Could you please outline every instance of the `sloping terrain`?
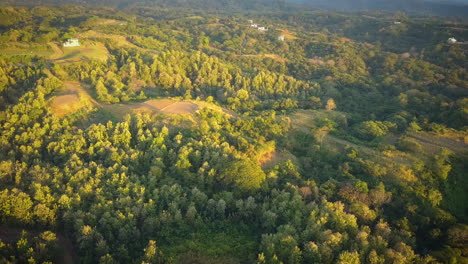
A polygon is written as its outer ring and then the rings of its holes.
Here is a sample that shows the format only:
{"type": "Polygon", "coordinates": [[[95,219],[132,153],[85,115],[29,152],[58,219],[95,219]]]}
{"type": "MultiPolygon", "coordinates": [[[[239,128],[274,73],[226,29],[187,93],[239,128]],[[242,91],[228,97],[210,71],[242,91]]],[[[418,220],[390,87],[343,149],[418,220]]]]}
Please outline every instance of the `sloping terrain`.
{"type": "Polygon", "coordinates": [[[83,108],[98,104],[78,82],[66,81],[62,90],[56,94],[56,96],[52,98],[50,102],[49,101],[51,111],[59,117],[63,117],[67,115],[72,114],[78,111],[83,108]]]}
{"type": "Polygon", "coordinates": [[[208,108],[218,112],[223,113],[229,116],[235,116],[234,112],[218,106],[214,104],[202,101],[188,101],[172,99],[152,99],[141,102],[133,102],[118,104],[103,104],[95,100],[83,86],[79,82],[71,81],[65,81],[63,89],[57,92],[54,97],[50,100],[49,104],[52,111],[57,116],[62,117],[76,112],[85,107],[95,107],[103,109],[115,116],[121,118],[130,113],[145,112],[152,114],[158,113],[169,114],[193,114],[198,110],[204,108],[208,108]]]}

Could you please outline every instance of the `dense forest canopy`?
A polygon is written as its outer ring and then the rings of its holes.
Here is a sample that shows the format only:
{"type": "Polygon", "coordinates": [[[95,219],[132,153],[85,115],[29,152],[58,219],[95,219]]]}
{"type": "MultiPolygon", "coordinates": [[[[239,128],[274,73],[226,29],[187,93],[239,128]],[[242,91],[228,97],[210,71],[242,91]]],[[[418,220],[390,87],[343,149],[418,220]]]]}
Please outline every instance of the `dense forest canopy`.
{"type": "Polygon", "coordinates": [[[382,11],[364,11],[355,13],[302,9],[278,1],[273,3],[257,1],[216,1],[214,6],[203,9],[214,1],[159,1],[150,5],[122,5],[117,9],[112,1],[100,8],[84,5],[5,6],[0,8],[0,262],[5,263],[348,263],[467,263],[468,259],[468,151],[468,24],[457,18],[434,17],[382,11]]]}

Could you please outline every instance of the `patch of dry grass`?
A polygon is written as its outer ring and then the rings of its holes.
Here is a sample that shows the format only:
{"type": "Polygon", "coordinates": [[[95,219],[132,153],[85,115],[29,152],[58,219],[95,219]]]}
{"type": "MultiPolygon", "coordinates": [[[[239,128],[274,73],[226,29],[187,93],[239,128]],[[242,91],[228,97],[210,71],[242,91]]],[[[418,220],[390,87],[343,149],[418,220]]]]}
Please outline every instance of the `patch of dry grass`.
{"type": "MultiPolygon", "coordinates": [[[[54,58],[55,63],[71,63],[83,60],[84,59],[89,59],[100,60],[104,61],[108,59],[109,53],[106,47],[101,42],[96,42],[86,41],[85,43],[81,43],[82,45],[78,47],[60,47],[63,53],[57,58],[54,58]]],[[[57,51],[53,57],[56,57],[57,51]]]]}
{"type": "Polygon", "coordinates": [[[49,106],[51,110],[55,115],[59,117],[63,117],[76,112],[81,109],[86,107],[90,107],[98,104],[78,82],[66,81],[62,90],[57,93],[49,102],[49,106]]]}
{"type": "Polygon", "coordinates": [[[276,54],[246,54],[244,55],[239,55],[242,57],[249,57],[266,58],[270,58],[279,62],[286,62],[287,60],[287,59],[276,54]]]}
{"type": "Polygon", "coordinates": [[[84,32],[77,35],[77,38],[84,39],[107,39],[111,40],[119,47],[128,47],[136,49],[143,49],[130,42],[123,36],[115,34],[110,34],[99,32],[93,30],[89,30],[89,31],[84,32]]]}
{"type": "Polygon", "coordinates": [[[5,55],[26,55],[44,57],[48,57],[52,55],[54,51],[45,45],[41,44],[28,43],[20,42],[12,42],[4,44],[1,45],[0,54],[5,55]]]}
{"type": "Polygon", "coordinates": [[[336,122],[346,123],[346,116],[341,112],[336,111],[318,110],[300,110],[293,113],[290,117],[291,121],[291,125],[295,128],[300,130],[304,132],[310,132],[310,129],[317,127],[317,123],[327,118],[336,122]]]}
{"type": "Polygon", "coordinates": [[[298,163],[297,158],[297,157],[288,151],[286,150],[282,150],[284,151],[274,151],[265,153],[259,160],[259,162],[260,166],[264,169],[268,169],[272,168],[278,164],[285,161],[290,160],[294,163],[298,163]]]}

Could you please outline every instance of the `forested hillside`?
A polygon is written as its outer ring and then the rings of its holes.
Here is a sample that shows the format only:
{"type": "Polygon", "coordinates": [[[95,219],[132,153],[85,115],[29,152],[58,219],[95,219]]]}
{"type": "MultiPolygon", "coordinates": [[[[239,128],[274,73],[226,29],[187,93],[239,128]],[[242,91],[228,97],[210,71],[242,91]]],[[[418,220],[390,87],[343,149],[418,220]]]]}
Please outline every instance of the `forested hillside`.
{"type": "Polygon", "coordinates": [[[353,13],[278,10],[236,12],[201,10],[205,2],[199,1],[195,9],[164,7],[95,8],[75,5],[0,8],[0,263],[342,263],[468,263],[468,169],[468,83],[467,60],[468,23],[441,18],[416,17],[380,11],[353,13]],[[75,37],[81,45],[64,48],[63,42],[75,37]]]}

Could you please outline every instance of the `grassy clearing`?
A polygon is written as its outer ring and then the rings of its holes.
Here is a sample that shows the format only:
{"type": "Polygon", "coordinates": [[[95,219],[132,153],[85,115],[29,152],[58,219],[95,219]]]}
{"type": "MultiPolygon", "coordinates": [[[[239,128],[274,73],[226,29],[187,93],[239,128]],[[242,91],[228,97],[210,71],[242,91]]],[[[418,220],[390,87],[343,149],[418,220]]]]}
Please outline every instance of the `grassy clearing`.
{"type": "Polygon", "coordinates": [[[66,81],[68,82],[64,82],[64,86],[62,90],[57,92],[55,97],[54,97],[49,101],[49,105],[51,110],[55,115],[59,117],[63,117],[77,112],[81,109],[91,107],[97,103],[78,82],[66,81]]]}
{"type": "Polygon", "coordinates": [[[53,98],[50,103],[50,107],[52,111],[56,116],[61,117],[68,115],[77,111],[83,107],[84,107],[84,105],[81,101],[79,96],[76,94],[69,94],[71,95],[66,95],[58,96],[53,98]]]}
{"type": "Polygon", "coordinates": [[[299,37],[295,36],[295,33],[288,30],[282,29],[281,28],[281,32],[280,34],[284,36],[287,41],[298,39],[298,38],[299,37]]]}
{"type": "Polygon", "coordinates": [[[189,16],[187,17],[175,19],[177,21],[192,20],[203,20],[205,19],[201,16],[189,16]]]}
{"type": "Polygon", "coordinates": [[[98,42],[84,41],[86,42],[82,42],[82,45],[78,47],[59,47],[63,52],[60,57],[56,55],[51,59],[54,59],[55,63],[71,63],[80,61],[84,59],[104,60],[102,61],[108,60],[109,53],[106,47],[102,43],[98,42]]]}
{"type": "Polygon", "coordinates": [[[51,60],[55,60],[63,56],[64,53],[62,49],[55,43],[49,42],[48,44],[52,50],[53,53],[49,56],[50,61],[51,60]]]}
{"type": "Polygon", "coordinates": [[[122,117],[129,113],[144,112],[151,114],[162,114],[191,115],[195,114],[198,110],[204,108],[208,108],[218,112],[226,114],[230,116],[236,115],[233,112],[218,106],[214,104],[202,101],[190,100],[191,101],[165,98],[166,99],[154,99],[139,103],[126,103],[122,104],[100,105],[104,108],[115,115],[117,117],[122,117]]]}
{"type": "Polygon", "coordinates": [[[346,116],[342,113],[337,111],[315,110],[300,110],[295,112],[290,116],[291,122],[292,127],[296,129],[300,130],[304,132],[310,132],[310,130],[318,127],[318,124],[327,118],[328,119],[338,123],[346,124],[346,116]]]}
{"type": "Polygon", "coordinates": [[[103,104],[97,101],[90,95],[88,90],[84,88],[79,82],[69,81],[65,81],[62,89],[56,92],[54,97],[50,100],[49,105],[53,113],[60,117],[75,113],[85,107],[97,107],[98,109],[94,116],[98,116],[102,119],[111,120],[122,120],[128,114],[140,112],[145,112],[151,114],[187,115],[194,115],[199,109],[208,108],[218,112],[223,113],[229,116],[235,116],[235,113],[214,104],[203,101],[191,100],[181,100],[168,98],[162,99],[153,99],[142,102],[136,103],[108,104],[103,104]]]}
{"type": "Polygon", "coordinates": [[[45,45],[29,43],[13,42],[8,44],[0,46],[0,54],[3,55],[7,55],[11,56],[18,55],[27,55],[32,56],[47,57],[51,56],[54,52],[49,46],[45,45]]]}
{"type": "MultiPolygon", "coordinates": [[[[315,138],[321,146],[326,148],[330,151],[338,153],[342,153],[346,148],[351,147],[368,157],[376,159],[382,162],[390,162],[402,165],[409,165],[414,162],[418,158],[403,152],[395,150],[382,151],[361,144],[357,144],[349,141],[329,134],[327,129],[319,129],[323,124],[323,120],[328,119],[334,122],[340,126],[346,126],[347,122],[346,116],[343,113],[335,111],[317,110],[300,110],[293,113],[290,117],[291,123],[293,130],[308,134],[313,134],[315,138]]],[[[394,141],[394,137],[387,139],[394,141]]]]}
{"type": "Polygon", "coordinates": [[[93,40],[100,39],[106,39],[111,41],[118,47],[126,47],[141,50],[145,50],[146,52],[146,49],[141,48],[130,42],[123,36],[115,34],[108,34],[91,30],[84,32],[77,35],[78,38],[83,39],[93,40]]]}
{"type": "Polygon", "coordinates": [[[11,50],[5,49],[7,50],[1,50],[0,53],[2,55],[7,55],[11,56],[18,55],[26,55],[44,57],[48,57],[52,55],[53,53],[53,51],[49,50],[37,50],[31,51],[33,50],[11,50]]]}
{"type": "Polygon", "coordinates": [[[287,59],[280,56],[276,54],[247,54],[245,55],[239,55],[242,57],[250,57],[263,58],[269,58],[275,60],[279,62],[286,62],[287,60],[287,59]]]}
{"type": "Polygon", "coordinates": [[[432,133],[426,132],[412,132],[407,135],[411,138],[421,144],[425,152],[433,155],[439,153],[442,148],[446,148],[460,155],[466,156],[468,152],[468,145],[465,141],[465,136],[460,134],[456,135],[452,133],[442,136],[432,133]]]}
{"type": "Polygon", "coordinates": [[[179,101],[168,99],[163,99],[159,100],[148,100],[144,102],[140,103],[117,104],[105,105],[101,106],[115,115],[115,116],[122,117],[129,113],[144,112],[152,114],[158,113],[169,114],[192,114],[196,112],[199,108],[197,104],[191,102],[185,101],[179,101]]]}
{"type": "Polygon", "coordinates": [[[289,160],[296,164],[300,162],[297,161],[297,157],[288,151],[286,150],[280,150],[278,151],[274,151],[265,153],[260,159],[259,162],[260,166],[265,170],[272,168],[278,164],[286,161],[289,160]]]}

